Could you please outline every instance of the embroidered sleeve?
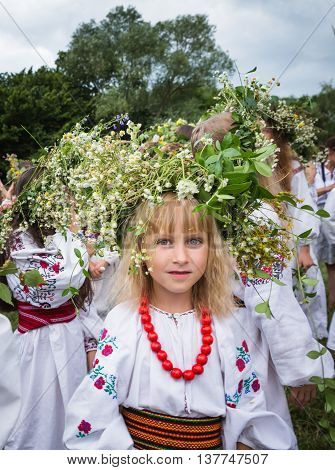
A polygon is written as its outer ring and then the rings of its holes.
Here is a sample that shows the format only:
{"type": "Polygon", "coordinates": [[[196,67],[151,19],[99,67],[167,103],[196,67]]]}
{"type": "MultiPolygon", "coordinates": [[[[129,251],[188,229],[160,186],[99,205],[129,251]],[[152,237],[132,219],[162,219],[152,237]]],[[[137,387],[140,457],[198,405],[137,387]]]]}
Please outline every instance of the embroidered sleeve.
{"type": "Polygon", "coordinates": [[[116,311],[118,306],[108,316],[99,337],[95,359],[93,367],[74,394],[67,409],[64,439],[66,447],[70,449],[122,449],[127,450],[133,448],[133,442],[118,407],[126,400],[135,359],[137,339],[137,331],[133,323],[129,322],[129,318],[133,319],[133,316],[125,317],[124,312],[116,311]]]}
{"type": "Polygon", "coordinates": [[[86,338],[85,336],[84,341],[84,345],[86,353],[87,352],[98,349],[97,348],[97,344],[98,344],[95,338],[86,338]]]}

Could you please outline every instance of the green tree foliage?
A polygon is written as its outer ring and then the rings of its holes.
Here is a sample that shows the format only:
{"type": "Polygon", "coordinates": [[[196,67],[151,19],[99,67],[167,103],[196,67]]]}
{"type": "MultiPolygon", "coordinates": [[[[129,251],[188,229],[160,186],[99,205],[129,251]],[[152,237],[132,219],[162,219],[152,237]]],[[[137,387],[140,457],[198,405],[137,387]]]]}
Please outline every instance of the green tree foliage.
{"type": "Polygon", "coordinates": [[[36,71],[30,69],[14,74],[0,74],[0,154],[13,153],[24,159],[37,157],[39,153],[38,141],[42,147],[51,145],[76,122],[89,115],[91,124],[101,120],[110,120],[117,114],[128,112],[133,120],[146,126],[169,117],[181,117],[195,121],[211,104],[216,90],[215,71],[231,71],[232,63],[227,54],[215,44],[215,29],[204,15],[180,16],[173,20],[159,22],[155,26],[144,20],[134,7],[116,7],[99,23],[92,21],[80,25],[73,35],[67,51],[59,51],[55,69],[42,67],[36,71]]]}
{"type": "Polygon", "coordinates": [[[227,54],[216,46],[214,37],[215,29],[204,15],[180,16],[173,20],[160,22],[155,25],[145,22],[135,8],[116,7],[98,24],[94,21],[82,24],[73,35],[72,40],[67,51],[58,53],[57,67],[77,85],[85,89],[95,98],[96,119],[108,119],[119,113],[128,111],[133,120],[137,120],[146,125],[163,118],[178,115],[188,119],[197,117],[208,106],[215,91],[215,70],[232,70],[232,63],[227,54]]]}
{"type": "Polygon", "coordinates": [[[27,159],[37,155],[39,150],[38,141],[42,147],[52,145],[59,136],[85,115],[86,102],[81,98],[65,76],[61,72],[42,67],[36,71],[25,70],[15,74],[0,74],[0,142],[1,156],[10,153],[16,153],[21,158],[27,159]],[[37,143],[29,134],[35,137],[37,143]]]}

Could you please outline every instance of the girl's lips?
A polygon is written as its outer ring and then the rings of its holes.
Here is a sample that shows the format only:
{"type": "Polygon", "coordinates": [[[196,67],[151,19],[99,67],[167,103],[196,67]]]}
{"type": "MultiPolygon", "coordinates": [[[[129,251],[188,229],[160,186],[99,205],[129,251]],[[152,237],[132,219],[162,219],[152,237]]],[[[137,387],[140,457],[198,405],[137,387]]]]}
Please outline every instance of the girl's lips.
{"type": "Polygon", "coordinates": [[[167,273],[173,276],[182,277],[184,277],[190,274],[192,272],[188,271],[172,271],[170,272],[167,273]]]}

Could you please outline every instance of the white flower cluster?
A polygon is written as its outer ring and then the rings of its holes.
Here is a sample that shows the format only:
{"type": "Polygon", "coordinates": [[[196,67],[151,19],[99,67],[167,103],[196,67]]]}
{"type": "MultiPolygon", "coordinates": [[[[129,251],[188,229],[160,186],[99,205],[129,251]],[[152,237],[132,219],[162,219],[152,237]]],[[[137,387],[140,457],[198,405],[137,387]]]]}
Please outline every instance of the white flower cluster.
{"type": "Polygon", "coordinates": [[[177,196],[179,200],[180,200],[188,198],[192,198],[195,194],[199,192],[199,190],[195,182],[185,179],[179,181],[176,188],[177,190],[177,196]]]}

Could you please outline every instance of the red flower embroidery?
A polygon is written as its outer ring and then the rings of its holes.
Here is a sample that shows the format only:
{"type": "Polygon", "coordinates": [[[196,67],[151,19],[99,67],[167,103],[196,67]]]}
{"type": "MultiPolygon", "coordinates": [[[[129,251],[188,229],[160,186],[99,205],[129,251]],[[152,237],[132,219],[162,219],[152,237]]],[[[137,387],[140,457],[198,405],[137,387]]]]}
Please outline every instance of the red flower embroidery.
{"type": "Polygon", "coordinates": [[[48,263],[44,261],[40,261],[40,265],[43,269],[47,269],[48,267],[48,263]]]}
{"type": "Polygon", "coordinates": [[[243,386],[243,380],[241,380],[238,385],[238,393],[240,394],[242,392],[243,386]]]}
{"type": "Polygon", "coordinates": [[[107,329],[105,328],[104,328],[101,333],[101,335],[100,339],[103,340],[104,340],[105,336],[106,338],[107,333],[107,329]]]}
{"type": "Polygon", "coordinates": [[[99,365],[99,359],[96,359],[94,362],[93,367],[95,367],[98,363],[99,365]]]}
{"type": "Polygon", "coordinates": [[[243,340],[242,345],[243,349],[244,347],[245,352],[248,352],[249,351],[248,346],[245,340],[243,340]]]}
{"type": "Polygon", "coordinates": [[[28,294],[29,292],[29,287],[26,285],[24,285],[23,288],[24,293],[28,294]]]}
{"type": "Polygon", "coordinates": [[[257,379],[253,381],[251,385],[254,392],[257,392],[260,388],[260,384],[258,379],[257,379]]]}
{"type": "Polygon", "coordinates": [[[244,370],[245,366],[245,361],[244,363],[243,359],[239,358],[238,360],[237,358],[236,364],[237,367],[240,373],[241,372],[244,370]]]}
{"type": "Polygon", "coordinates": [[[105,345],[104,349],[102,351],[102,355],[106,356],[110,356],[108,355],[112,354],[113,350],[112,346],[108,345],[105,345]]]}
{"type": "Polygon", "coordinates": [[[85,434],[89,434],[92,428],[90,423],[84,420],[82,420],[80,424],[78,426],[78,430],[85,433],[85,434]]]}
{"type": "Polygon", "coordinates": [[[60,269],[60,263],[58,263],[60,262],[56,263],[51,267],[53,271],[57,274],[59,273],[60,269]]]}
{"type": "Polygon", "coordinates": [[[228,406],[231,408],[236,408],[236,404],[232,403],[227,403],[227,407],[228,406]]]}
{"type": "Polygon", "coordinates": [[[94,383],[94,385],[96,388],[101,390],[104,386],[105,385],[105,381],[103,377],[99,377],[94,383]]]}

